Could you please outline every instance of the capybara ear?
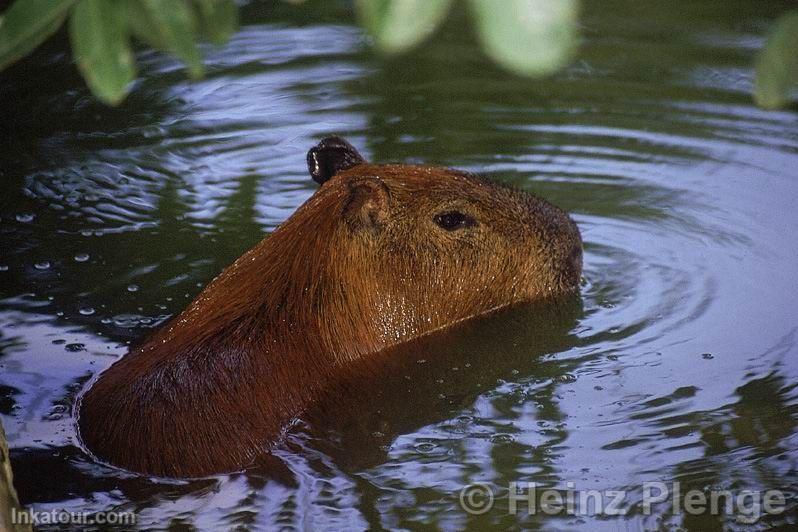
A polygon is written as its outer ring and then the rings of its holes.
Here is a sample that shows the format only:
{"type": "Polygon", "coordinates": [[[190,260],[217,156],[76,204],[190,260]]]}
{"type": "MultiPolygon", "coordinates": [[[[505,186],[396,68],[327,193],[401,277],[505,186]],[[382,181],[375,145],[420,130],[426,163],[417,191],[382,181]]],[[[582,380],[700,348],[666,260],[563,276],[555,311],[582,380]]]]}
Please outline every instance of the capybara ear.
{"type": "Polygon", "coordinates": [[[357,231],[362,230],[379,231],[387,220],[390,206],[390,192],[383,180],[377,177],[362,177],[349,182],[349,198],[343,210],[343,215],[350,228],[357,231]]]}
{"type": "Polygon", "coordinates": [[[365,162],[365,160],[350,143],[338,136],[331,136],[324,139],[308,151],[307,158],[308,168],[313,180],[321,185],[339,172],[365,162]]]}

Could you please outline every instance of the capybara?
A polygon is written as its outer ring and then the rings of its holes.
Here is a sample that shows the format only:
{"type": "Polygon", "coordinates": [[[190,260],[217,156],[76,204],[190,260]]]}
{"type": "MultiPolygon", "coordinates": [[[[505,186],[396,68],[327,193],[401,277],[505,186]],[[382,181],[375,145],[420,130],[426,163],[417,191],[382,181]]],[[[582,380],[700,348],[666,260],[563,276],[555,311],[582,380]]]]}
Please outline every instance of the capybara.
{"type": "Polygon", "coordinates": [[[98,459],[132,471],[168,477],[193,477],[244,469],[280,441],[287,428],[355,363],[407,340],[510,305],[541,300],[578,290],[582,261],[581,237],[576,225],[565,212],[533,194],[490,181],[482,177],[442,167],[368,163],[346,140],[329,136],[309,151],[307,158],[311,177],[321,185],[314,195],[270,235],[241,256],[210,283],[184,311],[98,376],[77,403],[80,440],[98,459]]]}

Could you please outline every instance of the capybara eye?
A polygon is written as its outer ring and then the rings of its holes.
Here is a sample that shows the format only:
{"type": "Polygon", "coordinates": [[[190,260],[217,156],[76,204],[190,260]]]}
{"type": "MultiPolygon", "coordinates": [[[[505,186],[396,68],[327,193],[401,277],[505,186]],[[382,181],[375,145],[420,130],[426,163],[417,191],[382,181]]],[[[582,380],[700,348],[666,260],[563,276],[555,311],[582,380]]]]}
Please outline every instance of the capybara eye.
{"type": "Polygon", "coordinates": [[[466,227],[476,225],[476,220],[473,218],[467,215],[457,211],[449,211],[447,212],[441,213],[435,216],[434,221],[440,227],[448,231],[452,231],[466,227]]]}

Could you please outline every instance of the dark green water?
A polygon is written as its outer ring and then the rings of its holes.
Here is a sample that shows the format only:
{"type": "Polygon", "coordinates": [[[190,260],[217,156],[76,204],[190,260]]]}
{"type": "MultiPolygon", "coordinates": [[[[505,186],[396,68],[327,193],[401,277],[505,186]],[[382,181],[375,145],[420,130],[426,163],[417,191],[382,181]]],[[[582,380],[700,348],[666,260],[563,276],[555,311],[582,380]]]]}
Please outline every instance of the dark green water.
{"type": "Polygon", "coordinates": [[[752,60],[774,18],[793,2],[755,1],[586,1],[581,23],[584,40],[577,61],[551,80],[529,81],[503,73],[480,55],[463,19],[455,19],[421,51],[387,62],[372,55],[344,6],[328,3],[248,5],[240,33],[223,50],[208,49],[209,76],[192,84],[168,57],[141,52],[141,78],[131,96],[116,110],[96,104],[56,45],[0,76],[2,111],[0,154],[0,413],[9,438],[21,501],[38,509],[136,511],[140,528],[194,527],[211,530],[235,527],[318,529],[689,529],[744,528],[734,515],[687,515],[662,504],[643,511],[644,482],[679,482],[682,490],[783,490],[786,511],[761,517],[753,529],[798,523],[798,314],[796,310],[798,163],[797,108],[766,113],[751,104],[752,60]],[[275,469],[184,483],[137,477],[93,462],[78,445],[70,409],[80,386],[191,299],[216,273],[283,221],[315,190],[305,168],[304,153],[321,135],[343,133],[373,161],[431,162],[476,171],[538,193],[570,211],[582,230],[586,251],[582,300],[571,307],[520,312],[479,323],[417,346],[420,362],[386,369],[383,380],[362,383],[362,396],[331,398],[331,413],[308,413],[277,454],[275,469]],[[563,490],[625,490],[624,516],[530,514],[524,501],[512,515],[509,482],[531,482],[563,490]],[[468,515],[458,502],[462,487],[479,482],[495,491],[495,505],[483,515],[468,515]]]}

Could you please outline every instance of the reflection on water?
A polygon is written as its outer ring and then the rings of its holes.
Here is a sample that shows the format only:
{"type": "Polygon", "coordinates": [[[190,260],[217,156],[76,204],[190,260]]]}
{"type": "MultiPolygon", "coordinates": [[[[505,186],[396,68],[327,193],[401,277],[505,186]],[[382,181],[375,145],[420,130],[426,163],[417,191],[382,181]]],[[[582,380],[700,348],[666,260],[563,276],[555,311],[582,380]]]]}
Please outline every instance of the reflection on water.
{"type": "Polygon", "coordinates": [[[694,531],[737,526],[732,516],[675,516],[665,505],[644,516],[639,505],[644,481],[680,481],[684,489],[784,489],[787,512],[762,519],[760,527],[798,521],[798,373],[794,301],[798,180],[798,120],[794,111],[763,112],[750,104],[752,58],[770,23],[790,2],[746,0],[663,3],[608,0],[588,2],[582,20],[585,40],[576,63],[549,81],[529,81],[504,74],[481,56],[455,18],[434,41],[411,55],[383,61],[371,55],[345,9],[335,2],[246,6],[242,30],[224,50],[208,49],[209,76],[192,84],[169,58],[142,52],[142,77],[127,103],[115,110],[95,103],[63,56],[48,48],[0,77],[4,105],[0,223],[0,415],[8,433],[22,501],[42,509],[135,510],[143,526],[347,528],[495,528],[602,529],[680,526],[694,531]],[[518,310],[414,343],[407,352],[389,354],[376,379],[352,377],[302,420],[272,459],[251,472],[191,482],[169,482],[139,477],[94,463],[77,445],[69,409],[83,383],[192,298],[218,271],[280,223],[315,190],[305,168],[304,153],[320,136],[334,132],[345,134],[373,161],[433,162],[481,172],[537,192],[573,213],[583,232],[586,251],[582,300],[556,308],[518,310]],[[512,480],[554,487],[629,491],[624,523],[598,516],[508,515],[507,487],[512,480]],[[486,482],[497,490],[494,510],[470,517],[458,505],[459,490],[472,482],[486,482]]]}

